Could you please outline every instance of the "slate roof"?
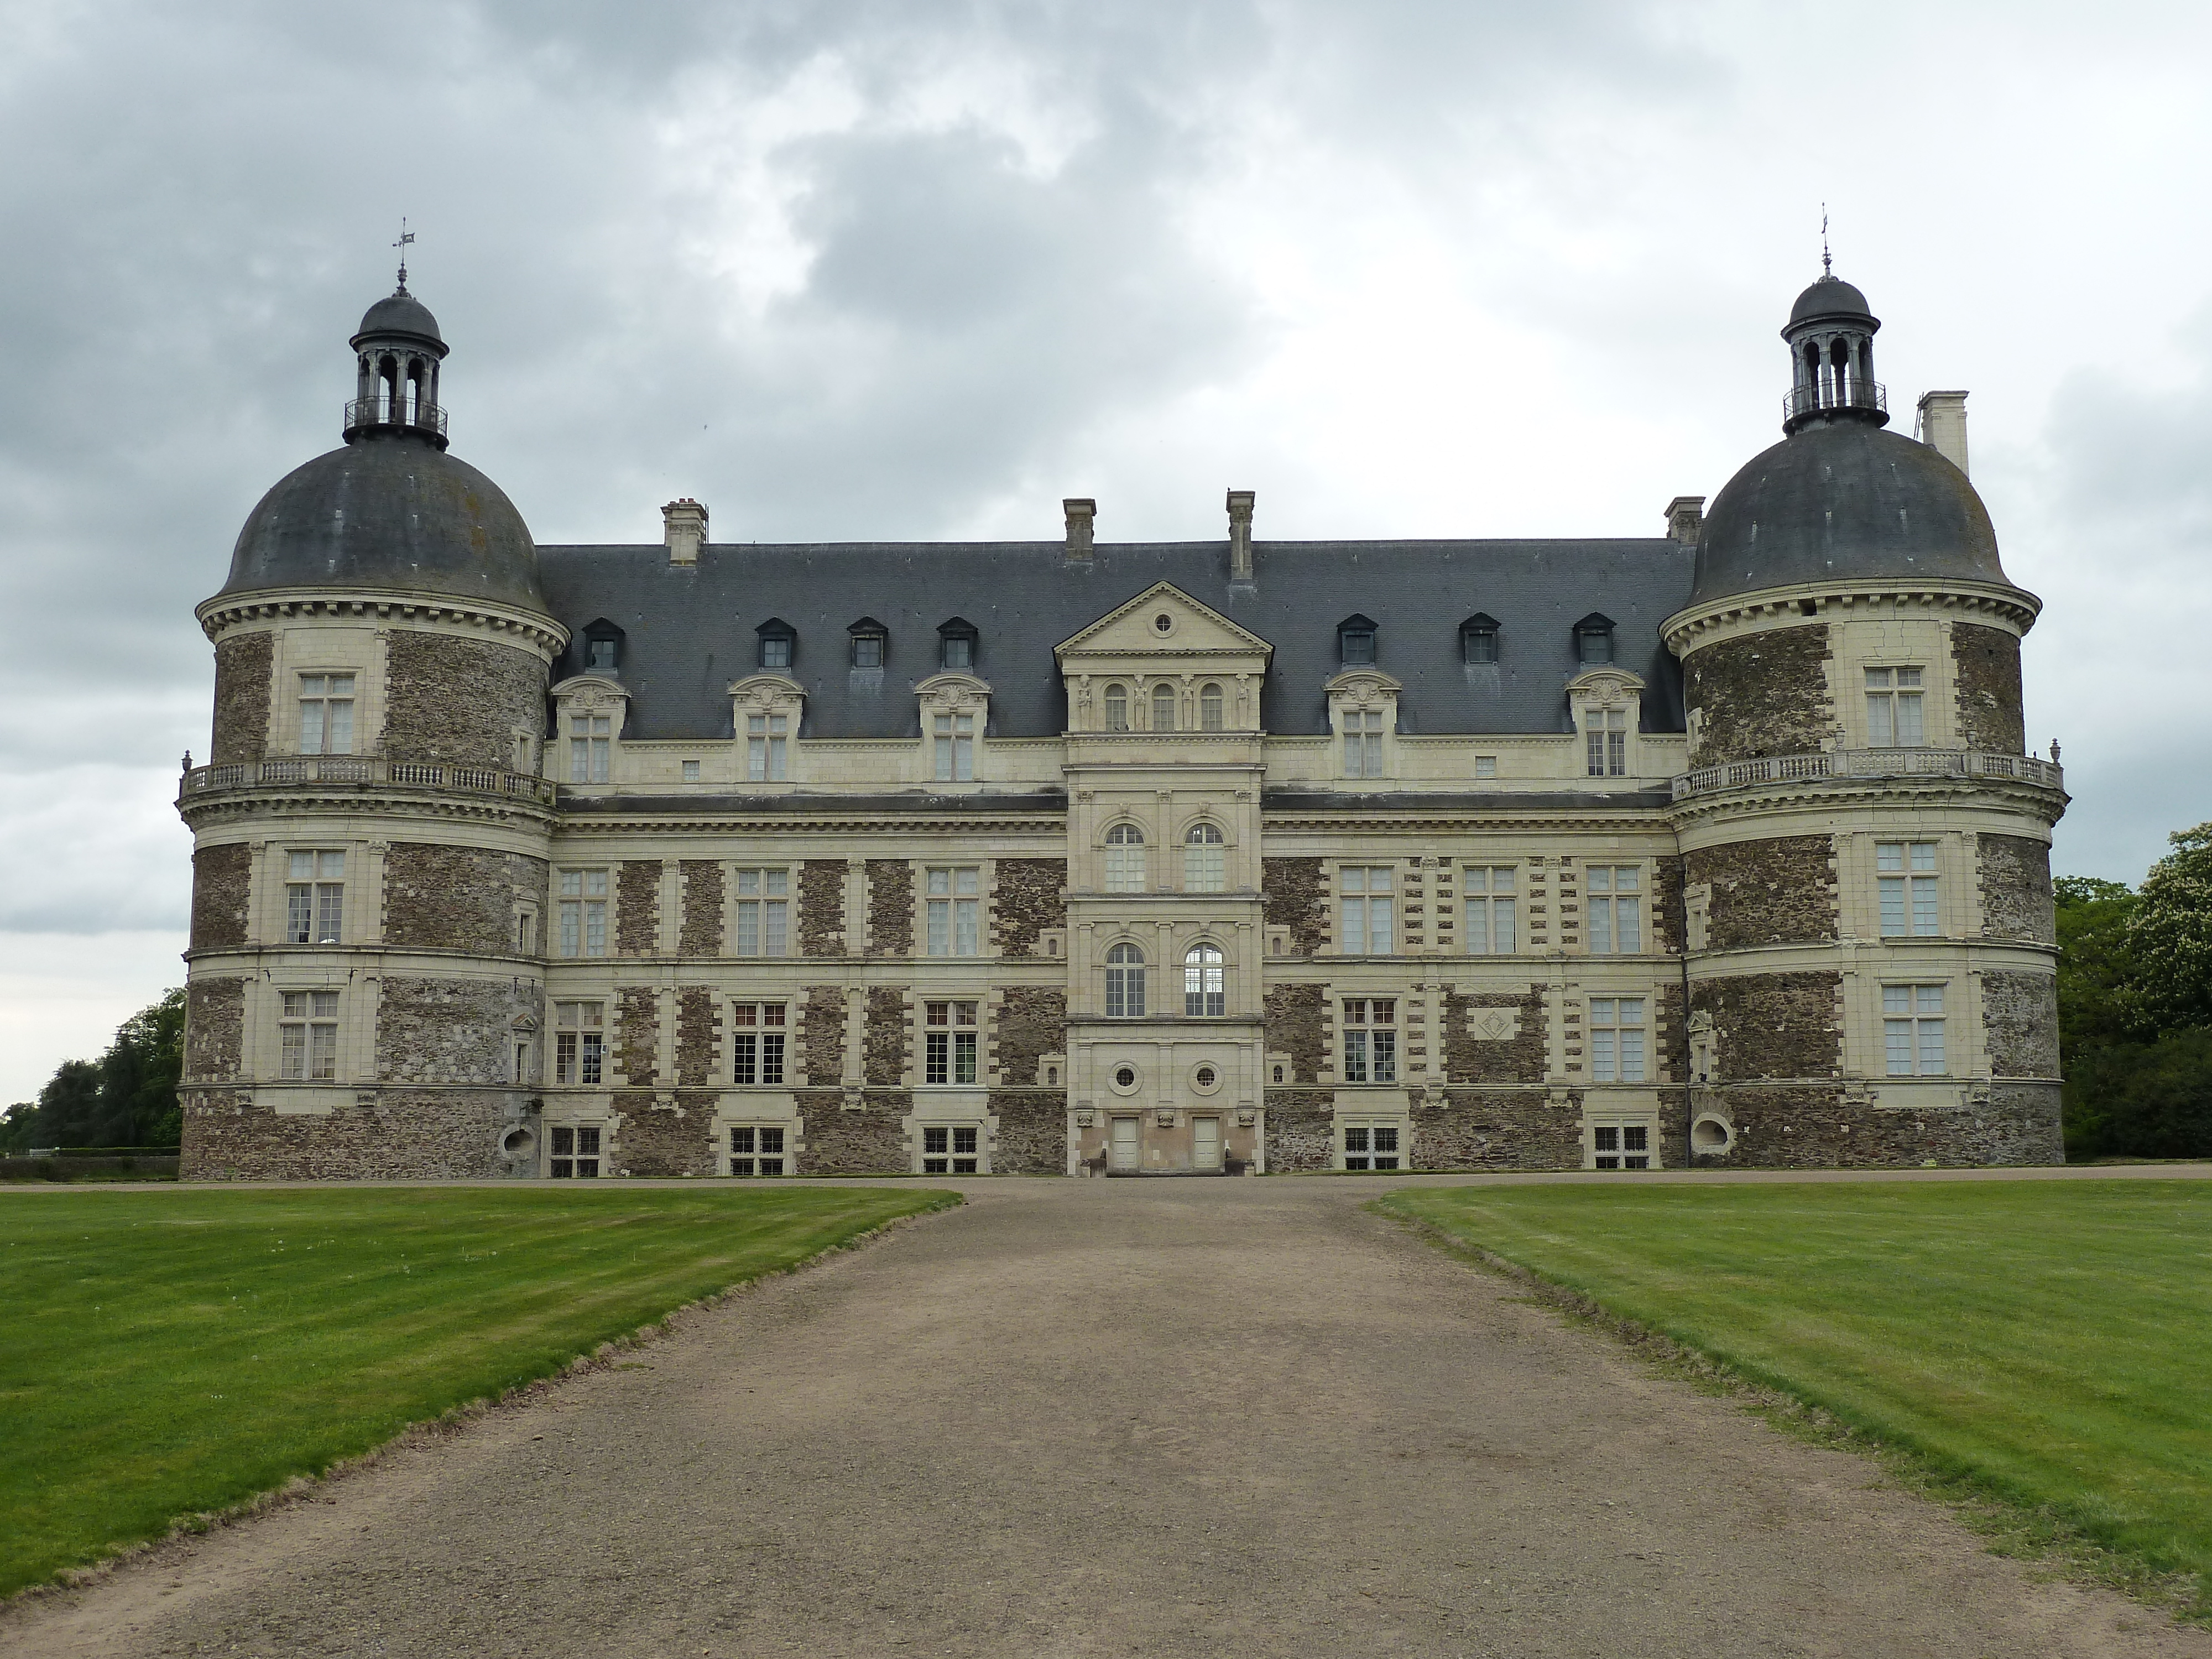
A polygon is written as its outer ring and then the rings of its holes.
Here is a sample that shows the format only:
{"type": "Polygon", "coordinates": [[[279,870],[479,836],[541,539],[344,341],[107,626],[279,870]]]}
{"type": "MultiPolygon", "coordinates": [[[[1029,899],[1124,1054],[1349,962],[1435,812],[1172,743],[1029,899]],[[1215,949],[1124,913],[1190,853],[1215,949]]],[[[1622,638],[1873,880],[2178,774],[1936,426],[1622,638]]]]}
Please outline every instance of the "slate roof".
{"type": "Polygon", "coordinates": [[[632,696],[626,735],[643,739],[703,739],[732,735],[729,684],[757,670],[757,626],[777,617],[798,634],[790,675],[806,689],[805,737],[905,738],[919,732],[914,684],[939,671],[939,624],[958,617],[979,629],[974,672],[992,685],[992,736],[1052,738],[1065,730],[1067,710],[1053,648],[1100,617],[1164,579],[1274,647],[1261,711],[1265,729],[1285,736],[1328,732],[1325,683],[1340,672],[1336,624],[1358,612],[1377,623],[1376,668],[1402,682],[1400,731],[1409,733],[1556,733],[1571,729],[1565,685],[1577,672],[1573,624],[1595,611],[1615,623],[1615,663],[1645,680],[1644,730],[1683,730],[1680,668],[1660,640],[1658,624],[1689,600],[1695,550],[1669,539],[1255,542],[1255,581],[1231,585],[1227,542],[1100,544],[1089,564],[1068,564],[1060,542],[768,544],[708,544],[696,567],[672,567],[665,546],[543,546],[537,554],[547,605],[575,637],[555,678],[581,672],[586,626],[603,618],[623,630],[617,674],[632,696]],[[882,670],[850,668],[848,626],[865,615],[887,625],[890,647],[882,670]],[[1478,611],[1499,621],[1499,663],[1472,666],[1462,662],[1459,623],[1478,611]]]}

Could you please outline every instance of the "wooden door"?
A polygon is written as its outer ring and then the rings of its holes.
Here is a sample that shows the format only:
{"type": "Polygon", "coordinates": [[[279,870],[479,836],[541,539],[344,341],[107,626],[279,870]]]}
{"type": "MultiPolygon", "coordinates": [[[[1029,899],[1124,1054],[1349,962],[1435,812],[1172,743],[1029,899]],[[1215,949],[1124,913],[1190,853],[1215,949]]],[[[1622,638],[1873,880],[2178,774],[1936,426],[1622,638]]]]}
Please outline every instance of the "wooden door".
{"type": "Polygon", "coordinates": [[[1139,1120],[1133,1116],[1116,1116],[1111,1121],[1111,1168],[1135,1171],[1139,1166],[1139,1120]]]}
{"type": "Polygon", "coordinates": [[[1194,1167],[1200,1170],[1215,1170],[1221,1167],[1221,1144],[1220,1121],[1218,1117],[1198,1116],[1192,1119],[1194,1167]]]}

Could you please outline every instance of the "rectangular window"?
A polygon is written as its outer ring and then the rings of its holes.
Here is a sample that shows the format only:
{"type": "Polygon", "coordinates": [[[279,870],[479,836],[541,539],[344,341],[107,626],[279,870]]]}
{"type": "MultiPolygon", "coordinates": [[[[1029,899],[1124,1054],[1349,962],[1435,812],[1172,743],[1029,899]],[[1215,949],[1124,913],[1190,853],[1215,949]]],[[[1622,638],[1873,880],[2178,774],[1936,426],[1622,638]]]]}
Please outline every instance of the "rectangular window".
{"type": "Polygon", "coordinates": [[[782,781],[787,779],[787,747],[788,717],[781,714],[755,714],[747,716],[748,778],[754,781],[782,781]]]}
{"type": "Polygon", "coordinates": [[[1594,1168],[1601,1169],[1650,1169],[1650,1129],[1648,1125],[1600,1126],[1593,1129],[1594,1168]]]}
{"type": "Polygon", "coordinates": [[[973,1127],[954,1126],[926,1126],[923,1130],[923,1172],[927,1174],[973,1174],[978,1171],[979,1130],[973,1127]]]}
{"type": "Polygon", "coordinates": [[[568,957],[606,956],[606,905],[609,872],[605,869],[562,870],[560,873],[560,905],[561,955],[568,957]]]}
{"type": "Polygon", "coordinates": [[[1497,757],[1493,756],[1477,756],[1474,760],[1474,776],[1478,779],[1494,779],[1497,775],[1497,757]]]}
{"type": "Polygon", "coordinates": [[[968,781],[974,779],[974,716],[969,714],[938,714],[933,719],[935,777],[938,781],[968,781]]]}
{"type": "Polygon", "coordinates": [[[971,1001],[930,1001],[926,1003],[924,1083],[931,1085],[972,1085],[977,1081],[977,1003],[971,1001]]]}
{"type": "Polygon", "coordinates": [[[741,869],[737,872],[736,927],[735,955],[781,957],[787,952],[787,872],[782,869],[741,869]]]}
{"type": "Polygon", "coordinates": [[[1344,866],[1340,872],[1341,939],[1344,952],[1354,955],[1389,955],[1393,947],[1392,872],[1389,866],[1344,866]]]}
{"type": "Polygon", "coordinates": [[[789,635],[767,635],[760,637],[760,666],[765,670],[787,670],[791,665],[793,641],[789,635]]]}
{"type": "Polygon", "coordinates": [[[1585,714],[1587,775],[1592,776],[1626,775],[1626,710],[1590,709],[1585,714]]]}
{"type": "Polygon", "coordinates": [[[1124,826],[1116,826],[1116,831],[1131,834],[1133,838],[1121,841],[1109,840],[1104,852],[1105,890],[1110,893],[1144,892],[1146,876],[1146,847],[1124,826]]]}
{"type": "Polygon", "coordinates": [[[973,957],[979,954],[980,869],[970,867],[929,868],[927,872],[927,953],[934,957],[973,957]]]}
{"type": "Polygon", "coordinates": [[[1347,1083],[1389,1084],[1396,1081],[1395,999],[1346,1000],[1342,1006],[1343,1080],[1347,1083]]]}
{"type": "Polygon", "coordinates": [[[341,942],[345,853],[333,850],[311,851],[293,850],[289,854],[287,896],[286,942],[294,945],[334,945],[341,942]]]}
{"type": "Polygon", "coordinates": [[[1909,935],[1932,937],[1941,933],[1936,842],[1929,842],[1876,843],[1881,931],[1884,936],[1909,935]]]}
{"type": "Polygon", "coordinates": [[[1865,672],[1869,740],[1872,747],[1912,747],[1924,745],[1923,670],[1919,667],[1866,668],[1865,672]]]}
{"type": "Polygon", "coordinates": [[[731,1176],[738,1177],[779,1176],[787,1173],[786,1153],[786,1128],[781,1126],[735,1126],[731,1128],[731,1176]]]}
{"type": "Polygon", "coordinates": [[[1589,1002],[1589,1043],[1592,1080],[1596,1083],[1642,1083],[1646,1079],[1645,1003],[1642,998],[1592,998],[1589,1002]]]}
{"type": "Polygon", "coordinates": [[[865,633],[853,635],[852,665],[856,668],[874,669],[883,666],[884,636],[878,634],[865,633]]]}
{"type": "Polygon", "coordinates": [[[334,991],[283,992],[280,1027],[282,1048],[280,1076],[286,1080],[335,1081],[339,994],[334,991]]]}
{"type": "Polygon", "coordinates": [[[1635,954],[1641,951],[1641,909],[1639,866],[1590,866],[1586,872],[1589,951],[1595,954],[1635,954]]]}
{"type": "Polygon", "coordinates": [[[1946,1070],[1943,1024],[1943,985],[1886,985],[1882,987],[1887,1073],[1891,1076],[1944,1076],[1946,1070]]]}
{"type": "Polygon", "coordinates": [[[779,1086],[785,1083],[787,1007],[780,1002],[742,1002],[731,1005],[731,1036],[733,1085],[779,1086]]]}
{"type": "Polygon", "coordinates": [[[1469,954],[1511,954],[1517,951],[1516,870],[1513,866],[1467,866],[1463,872],[1462,884],[1466,905],[1466,948],[1469,954]]]}
{"type": "Polygon", "coordinates": [[[1345,773],[1347,777],[1378,777],[1383,775],[1382,752],[1382,713],[1376,711],[1346,710],[1342,716],[1345,749],[1345,773]]]}
{"type": "Polygon", "coordinates": [[[1347,1125],[1344,1129],[1344,1168],[1347,1170],[1394,1170],[1400,1168],[1400,1127],[1395,1125],[1347,1125]]]}
{"type": "Polygon", "coordinates": [[[1186,891],[1210,893],[1224,891],[1225,885],[1225,847],[1219,840],[1206,842],[1193,839],[1184,845],[1186,891]]]}
{"type": "Polygon", "coordinates": [[[600,1151],[601,1128],[597,1126],[562,1126],[551,1128],[550,1174],[552,1178],[598,1178],[601,1172],[600,1151]]]}
{"type": "Polygon", "coordinates": [[[682,781],[688,782],[700,781],[702,774],[702,763],[695,759],[687,759],[681,763],[682,781]]]}
{"type": "Polygon", "coordinates": [[[559,1003],[556,1005],[555,1054],[555,1082],[561,1085],[598,1085],[604,1084],[605,1041],[603,1004],[595,1001],[559,1003]]]}
{"type": "Polygon", "coordinates": [[[610,781],[611,716],[574,716],[570,721],[570,782],[578,784],[606,782],[610,781]]]}
{"type": "Polygon", "coordinates": [[[353,750],[355,677],[352,673],[306,674],[301,677],[301,753],[307,755],[346,755],[353,750]]]}

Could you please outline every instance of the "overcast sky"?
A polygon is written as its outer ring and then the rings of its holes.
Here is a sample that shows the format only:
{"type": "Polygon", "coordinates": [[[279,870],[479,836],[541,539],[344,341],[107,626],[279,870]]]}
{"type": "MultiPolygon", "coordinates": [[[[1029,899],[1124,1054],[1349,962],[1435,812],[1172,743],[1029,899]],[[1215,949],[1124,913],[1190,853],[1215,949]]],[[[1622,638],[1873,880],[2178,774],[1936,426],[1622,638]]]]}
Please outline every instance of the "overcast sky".
{"type": "Polygon", "coordinates": [[[1256,489],[1261,537],[1655,535],[1670,496],[1711,494],[1778,434],[1787,307],[1819,268],[1820,204],[1831,210],[1837,270],[1869,295],[1893,408],[1931,387],[1968,387],[1973,466],[2013,576],[2048,605],[2026,649],[2031,747],[2061,739],[2075,804],[2057,832],[2057,869],[2137,880],[2171,829],[2208,818],[2208,648],[2195,637],[2212,589],[2212,214],[2211,9],[2195,5],[1535,5],[1456,0],[1091,0],[1086,3],[324,4],[0,3],[0,221],[9,241],[0,326],[0,560],[9,598],[0,741],[0,1102],[29,1096],[62,1057],[97,1052],[119,1018],[181,979],[190,842],[170,805],[179,755],[206,753],[212,656],[190,612],[222,582],[238,525],[270,483],[337,441],[352,328],[390,281],[400,216],[419,233],[411,284],[442,321],[454,451],[502,483],[541,541],[657,540],[660,502],[686,493],[708,503],[715,539],[1056,536],[1062,495],[1096,495],[1101,539],[1219,537],[1224,488],[1256,489]]]}

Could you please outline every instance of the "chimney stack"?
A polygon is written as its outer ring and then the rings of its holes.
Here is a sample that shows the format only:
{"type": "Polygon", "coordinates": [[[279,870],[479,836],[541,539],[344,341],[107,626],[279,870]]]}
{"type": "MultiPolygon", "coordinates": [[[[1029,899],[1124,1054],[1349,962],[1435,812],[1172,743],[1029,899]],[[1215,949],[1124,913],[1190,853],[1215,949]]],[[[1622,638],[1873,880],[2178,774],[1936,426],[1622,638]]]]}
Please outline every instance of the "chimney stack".
{"type": "Polygon", "coordinates": [[[1226,494],[1231,563],[1231,579],[1234,581],[1253,581],[1255,574],[1251,535],[1255,499],[1255,491],[1231,489],[1226,494]]]}
{"type": "Polygon", "coordinates": [[[700,549],[707,536],[708,509],[692,498],[683,498],[663,506],[665,539],[672,566],[696,566],[700,549]]]}
{"type": "Polygon", "coordinates": [[[1071,562],[1087,562],[1092,559],[1094,527],[1097,507],[1096,500],[1090,498],[1066,498],[1063,501],[1065,518],[1065,561],[1071,562]]]}
{"type": "Polygon", "coordinates": [[[1668,538],[1681,543],[1694,545],[1701,538],[1705,496],[1685,496],[1674,497],[1665,510],[1668,538]]]}
{"type": "Polygon", "coordinates": [[[1965,391],[1929,391],[1918,398],[1916,435],[1965,472],[1969,471],[1965,401],[1969,394],[1965,391]]]}

